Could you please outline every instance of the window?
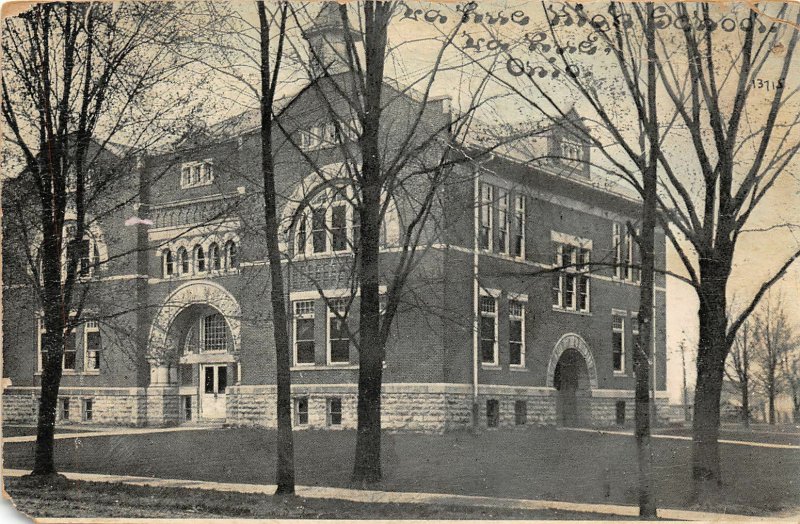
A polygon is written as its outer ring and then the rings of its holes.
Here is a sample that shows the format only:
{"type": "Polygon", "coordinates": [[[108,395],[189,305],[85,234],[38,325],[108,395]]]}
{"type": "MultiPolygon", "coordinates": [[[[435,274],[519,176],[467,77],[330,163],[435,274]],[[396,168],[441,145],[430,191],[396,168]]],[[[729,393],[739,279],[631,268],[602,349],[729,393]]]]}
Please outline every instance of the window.
{"type": "Polygon", "coordinates": [[[487,427],[499,427],[499,401],[495,399],[490,399],[486,401],[486,405],[487,427]]]}
{"type": "Polygon", "coordinates": [[[92,273],[92,263],[90,258],[91,248],[91,243],[89,239],[84,239],[79,241],[69,241],[67,252],[67,261],[68,263],[75,257],[77,263],[76,270],[79,277],[89,277],[92,273]]]}
{"type": "Polygon", "coordinates": [[[43,369],[47,354],[47,351],[45,343],[45,336],[46,330],[44,322],[44,317],[43,319],[40,315],[37,319],[37,334],[38,356],[38,370],[40,373],[43,369]]]}
{"type": "Polygon", "coordinates": [[[583,158],[582,151],[582,146],[574,142],[568,140],[564,140],[561,144],[561,156],[564,161],[579,161],[583,158]]]}
{"type": "Polygon", "coordinates": [[[484,364],[496,365],[498,363],[497,358],[497,343],[496,298],[489,296],[480,296],[480,318],[481,362],[484,364]]]}
{"type": "MultiPolygon", "coordinates": [[[[641,271],[639,267],[640,261],[639,249],[635,238],[627,228],[624,237],[624,241],[621,233],[623,225],[619,223],[613,223],[614,270],[614,276],[619,279],[625,279],[634,282],[640,281],[640,275],[641,271]]],[[[639,234],[638,228],[635,234],[639,234]]]]}
{"type": "Polygon", "coordinates": [[[194,251],[195,255],[195,268],[196,272],[204,272],[206,269],[205,255],[202,246],[196,246],[194,251]]]}
{"type": "Polygon", "coordinates": [[[613,223],[612,244],[614,250],[613,259],[614,277],[622,279],[622,253],[621,232],[621,225],[618,223],[613,223]]]}
{"type": "Polygon", "coordinates": [[[342,421],[342,402],[341,398],[336,397],[327,399],[327,426],[336,426],[341,425],[342,421]]]}
{"type": "Polygon", "coordinates": [[[360,220],[356,211],[351,204],[353,196],[353,188],[348,185],[322,187],[311,200],[308,208],[301,213],[295,227],[295,253],[303,253],[307,255],[335,253],[352,251],[358,242],[360,226],[360,220]]]}
{"type": "Polygon", "coordinates": [[[624,334],[624,329],[625,319],[620,315],[612,315],[612,357],[613,371],[621,373],[624,372],[624,359],[625,355],[624,334]]]}
{"type": "Polygon", "coordinates": [[[525,344],[524,340],[525,320],[525,305],[522,301],[516,300],[509,300],[509,352],[510,358],[509,362],[511,366],[517,366],[524,367],[525,363],[525,344]]]}
{"type": "Polygon", "coordinates": [[[340,204],[332,206],[331,221],[332,247],[333,251],[342,251],[348,249],[347,230],[347,209],[346,205],[340,204]]]}
{"type": "Polygon", "coordinates": [[[326,223],[327,211],[325,207],[320,207],[312,210],[312,229],[313,253],[323,253],[327,251],[327,238],[326,223]]]}
{"type": "MultiPolygon", "coordinates": [[[[309,402],[308,397],[302,397],[295,399],[295,425],[298,426],[307,425],[309,421],[309,402]]],[[[339,423],[341,420],[341,406],[339,406],[339,423]]]]}
{"type": "Polygon", "coordinates": [[[95,320],[91,320],[84,323],[84,327],[85,369],[88,371],[100,369],[102,342],[99,326],[99,322],[95,320]]]}
{"type": "Polygon", "coordinates": [[[523,425],[527,424],[527,405],[526,401],[518,400],[514,404],[515,414],[515,425],[523,425]]]}
{"type": "Polygon", "coordinates": [[[624,401],[617,401],[615,406],[616,414],[616,424],[621,426],[625,424],[625,420],[626,402],[624,401]]]}
{"type": "Polygon", "coordinates": [[[498,204],[498,239],[497,252],[507,254],[509,249],[508,245],[510,224],[510,217],[508,208],[509,200],[509,196],[506,190],[498,188],[497,192],[498,196],[497,202],[498,204]]]}
{"type": "Polygon", "coordinates": [[[525,195],[515,195],[515,225],[514,238],[512,246],[512,256],[525,258],[525,231],[526,225],[525,202],[525,195]]]}
{"type": "Polygon", "coordinates": [[[492,246],[492,213],[493,209],[494,189],[491,185],[483,183],[480,186],[481,205],[480,213],[479,248],[487,250],[491,250],[492,246]]]}
{"type": "Polygon", "coordinates": [[[213,161],[210,158],[203,161],[196,161],[183,163],[181,167],[181,182],[180,184],[182,189],[208,185],[212,183],[214,179],[213,161]]]}
{"type": "Polygon", "coordinates": [[[192,396],[185,396],[184,399],[183,406],[184,416],[184,420],[188,421],[192,421],[192,396]]]}
{"type": "Polygon", "coordinates": [[[216,243],[212,243],[209,248],[210,269],[216,271],[220,271],[222,268],[222,260],[220,251],[219,247],[216,243]]]}
{"type": "Polygon", "coordinates": [[[294,302],[294,328],[295,364],[314,364],[315,360],[315,339],[314,300],[307,300],[294,302]]]}
{"type": "Polygon", "coordinates": [[[164,278],[174,275],[174,265],[173,256],[171,250],[168,249],[163,252],[163,261],[162,274],[164,278]]]}
{"type": "Polygon", "coordinates": [[[632,263],[633,265],[634,244],[634,240],[632,235],[630,231],[626,231],[626,248],[624,266],[625,264],[625,278],[629,280],[634,280],[633,270],[632,263]]]}
{"type": "Polygon", "coordinates": [[[70,416],[70,399],[68,398],[64,398],[61,402],[61,416],[62,420],[69,420],[70,416]]]}
{"type": "Polygon", "coordinates": [[[63,356],[63,370],[76,370],[76,364],[77,351],[76,342],[76,332],[73,330],[65,335],[65,344],[63,356]]]}
{"type": "Polygon", "coordinates": [[[180,247],[177,252],[178,268],[179,274],[189,274],[190,270],[190,266],[188,254],[186,248],[180,247]]]}
{"type": "Polygon", "coordinates": [[[226,324],[223,316],[218,313],[214,313],[205,317],[201,325],[202,331],[202,338],[205,352],[218,352],[227,350],[227,343],[226,324]]]}
{"type": "Polygon", "coordinates": [[[239,266],[237,247],[236,243],[231,240],[226,243],[225,248],[225,269],[229,270],[238,268],[239,266]]]}
{"type": "Polygon", "coordinates": [[[93,400],[89,399],[83,400],[83,421],[91,421],[93,418],[93,400]]]}
{"type": "Polygon", "coordinates": [[[348,299],[331,299],[329,305],[328,346],[328,364],[336,364],[349,363],[350,343],[347,319],[346,320],[348,299]]]}
{"type": "Polygon", "coordinates": [[[555,267],[561,271],[553,274],[552,291],[552,303],[554,307],[573,311],[590,312],[590,283],[589,270],[591,258],[591,253],[590,249],[562,243],[556,243],[555,250],[555,267]]]}

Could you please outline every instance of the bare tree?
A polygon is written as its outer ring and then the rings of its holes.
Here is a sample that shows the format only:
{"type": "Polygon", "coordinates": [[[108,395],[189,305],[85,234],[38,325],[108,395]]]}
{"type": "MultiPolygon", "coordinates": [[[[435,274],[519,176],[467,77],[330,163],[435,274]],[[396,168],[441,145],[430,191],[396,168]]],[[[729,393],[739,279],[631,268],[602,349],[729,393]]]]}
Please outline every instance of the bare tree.
{"type": "Polygon", "coordinates": [[[146,115],[146,95],[180,64],[166,52],[179,35],[166,29],[179,11],[175,6],[131,3],[116,7],[109,4],[45,3],[4,21],[3,42],[2,112],[6,125],[6,145],[22,158],[21,182],[37,197],[30,199],[21,217],[36,214],[35,220],[25,223],[16,220],[36,297],[43,314],[42,374],[33,475],[54,475],[53,437],[66,338],[80,321],[81,309],[89,288],[80,281],[99,263],[97,255],[86,253],[84,239],[90,231],[87,210],[95,211],[104,193],[115,187],[114,177],[135,167],[135,150],[147,142],[145,130],[165,116],[163,109],[146,115]],[[123,153],[111,139],[117,135],[132,144],[123,153]]]}
{"type": "Polygon", "coordinates": [[[783,388],[783,366],[788,356],[797,344],[796,336],[787,317],[780,296],[773,301],[771,296],[762,305],[753,316],[753,344],[752,359],[755,366],[753,375],[755,383],[767,398],[768,405],[767,420],[770,425],[776,424],[775,402],[776,398],[783,388]]]}
{"type": "Polygon", "coordinates": [[[743,323],[741,328],[734,340],[729,356],[728,364],[725,371],[729,380],[738,389],[741,396],[741,411],[742,422],[745,427],[749,427],[750,421],[750,404],[751,376],[752,372],[750,362],[752,357],[753,335],[749,320],[743,323]]]}
{"type": "MultiPolygon", "coordinates": [[[[336,176],[342,176],[353,189],[352,195],[342,195],[352,207],[358,232],[352,243],[352,259],[343,258],[342,274],[359,293],[359,321],[353,342],[359,351],[358,412],[356,452],[352,479],[358,483],[375,483],[381,479],[381,387],[387,340],[410,276],[435,237],[430,228],[441,206],[441,189],[456,176],[456,167],[472,159],[462,147],[489,75],[478,79],[472,93],[468,93],[458,115],[453,117],[445,100],[431,96],[432,88],[441,71],[455,68],[445,65],[444,58],[461,23],[430,40],[436,51],[432,66],[402,86],[387,72],[387,63],[400,59],[400,45],[389,43],[388,30],[398,13],[399,2],[362,2],[352,6],[327,4],[318,14],[341,35],[341,42],[334,42],[326,54],[311,48],[313,88],[333,121],[336,136],[355,136],[356,147],[347,141],[339,141],[336,151],[343,162],[343,172],[332,176],[307,153],[302,155],[325,184],[337,183],[336,176]],[[383,226],[391,209],[395,206],[402,216],[396,256],[390,259],[381,253],[383,226]],[[394,107],[403,112],[401,118],[390,112],[394,107]],[[382,305],[381,282],[387,283],[382,305]]],[[[299,147],[288,121],[281,124],[287,140],[299,147]]],[[[293,218],[293,225],[302,219],[303,207],[298,205],[298,215],[293,218]]],[[[490,153],[493,147],[486,147],[478,156],[490,153]]],[[[344,320],[352,300],[343,315],[336,315],[344,320]]],[[[298,27],[312,27],[298,21],[298,27]]],[[[470,173],[463,180],[473,180],[470,173]]]]}
{"type": "Polygon", "coordinates": [[[784,354],[784,358],[782,364],[782,372],[783,378],[788,388],[788,392],[791,396],[793,413],[793,421],[796,425],[800,420],[800,344],[796,342],[792,348],[784,354]]]}
{"type": "Polygon", "coordinates": [[[604,155],[606,169],[626,178],[641,193],[639,167],[646,158],[641,147],[635,147],[647,134],[646,92],[656,89],[661,123],[658,147],[658,219],[683,264],[684,281],[691,285],[700,300],[698,318],[700,327],[694,405],[692,470],[698,496],[714,491],[720,480],[719,444],[719,405],[726,357],[740,326],[770,288],[779,281],[800,254],[800,247],[793,245],[790,253],[765,278],[736,318],[727,318],[727,301],[737,246],[743,234],[754,234],[793,226],[785,223],[763,228],[753,226],[753,217],[794,160],[800,146],[796,132],[800,119],[793,99],[798,91],[790,76],[798,37],[798,9],[787,4],[766,4],[735,15],[708,3],[655,6],[655,53],[637,57],[617,70],[617,84],[606,74],[601,80],[596,71],[608,66],[594,54],[604,48],[612,58],[636,56],[646,45],[645,19],[642,6],[611,3],[606,12],[589,11],[582,5],[545,6],[551,28],[526,41],[528,49],[548,60],[551,71],[516,58],[508,64],[511,75],[531,80],[537,90],[526,99],[543,114],[563,116],[558,97],[539,80],[549,74],[572,80],[603,134],[585,137],[604,155]],[[641,71],[654,63],[657,85],[647,83],[641,71]],[[620,108],[621,100],[634,102],[633,111],[620,108]],[[568,36],[557,40],[556,25],[568,36]],[[740,28],[741,36],[730,32],[731,25],[740,28]],[[589,37],[579,35],[582,28],[591,33],[589,37]],[[765,85],[764,75],[776,80],[765,85]]]}
{"type": "Polygon", "coordinates": [[[277,420],[278,426],[277,449],[277,494],[294,494],[294,458],[291,413],[291,375],[290,370],[292,354],[290,346],[283,274],[281,263],[283,256],[279,246],[279,227],[275,181],[275,160],[273,154],[273,109],[282,62],[288,12],[288,4],[283,2],[275,12],[268,12],[264,1],[257,1],[260,43],[260,112],[261,116],[260,127],[262,171],[264,188],[265,233],[269,261],[273,327],[277,367],[277,420]],[[277,31],[277,48],[273,56],[270,49],[272,30],[277,31]]]}

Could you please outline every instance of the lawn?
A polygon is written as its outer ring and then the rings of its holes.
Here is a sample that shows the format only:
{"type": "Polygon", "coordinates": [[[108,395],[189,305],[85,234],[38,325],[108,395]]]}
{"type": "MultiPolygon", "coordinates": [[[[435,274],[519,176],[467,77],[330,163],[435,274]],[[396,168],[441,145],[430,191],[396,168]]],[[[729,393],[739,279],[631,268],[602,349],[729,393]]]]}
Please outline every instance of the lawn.
{"type": "MultiPolygon", "coordinates": [[[[294,497],[283,497],[174,488],[158,488],[87,482],[64,481],[54,485],[42,486],[22,477],[6,481],[6,488],[18,510],[32,517],[157,518],[193,518],[330,519],[460,519],[482,520],[497,519],[532,520],[553,519],[596,520],[609,517],[605,515],[550,510],[545,511],[443,506],[415,504],[358,503],[349,501],[294,497]]],[[[617,520],[634,520],[618,516],[617,520]]]]}
{"type": "MultiPolygon", "coordinates": [[[[448,433],[443,435],[385,434],[383,445],[384,481],[375,489],[619,504],[636,504],[636,477],[635,446],[632,437],[563,431],[552,428],[529,428],[525,430],[504,430],[448,433]]],[[[274,483],[275,431],[249,428],[60,440],[56,442],[57,466],[65,471],[74,471],[248,483],[274,483]]],[[[798,507],[799,496],[800,450],[721,445],[721,451],[725,484],[713,506],[699,509],[723,512],[764,514],[798,507]]],[[[349,431],[301,431],[295,437],[297,484],[348,487],[354,448],[354,433],[349,431]]],[[[691,509],[690,441],[653,440],[659,507],[691,509]]],[[[10,443],[5,446],[5,467],[31,468],[32,443],[10,443]]]]}

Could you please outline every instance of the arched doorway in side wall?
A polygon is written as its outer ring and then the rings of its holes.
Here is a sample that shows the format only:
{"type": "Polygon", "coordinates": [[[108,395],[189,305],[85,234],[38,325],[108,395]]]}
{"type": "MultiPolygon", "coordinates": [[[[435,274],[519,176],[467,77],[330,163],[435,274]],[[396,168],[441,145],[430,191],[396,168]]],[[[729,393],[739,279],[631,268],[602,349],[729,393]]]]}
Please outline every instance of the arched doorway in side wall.
{"type": "Polygon", "coordinates": [[[591,420],[590,407],[590,384],[588,368],[585,359],[577,349],[566,349],[561,355],[556,365],[553,380],[553,384],[557,391],[556,408],[558,424],[568,427],[576,427],[589,425],[591,420]]]}

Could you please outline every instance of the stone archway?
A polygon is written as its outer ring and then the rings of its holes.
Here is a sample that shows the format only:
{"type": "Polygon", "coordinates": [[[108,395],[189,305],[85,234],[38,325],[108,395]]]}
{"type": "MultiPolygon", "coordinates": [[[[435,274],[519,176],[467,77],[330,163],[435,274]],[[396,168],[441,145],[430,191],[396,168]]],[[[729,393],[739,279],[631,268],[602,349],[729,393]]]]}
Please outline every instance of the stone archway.
{"type": "Polygon", "coordinates": [[[591,423],[591,390],[597,388],[597,372],[593,356],[587,344],[580,335],[570,333],[562,336],[553,348],[548,365],[546,385],[557,390],[556,403],[556,413],[558,423],[564,426],[571,427],[583,426],[591,423]]]}
{"type": "Polygon", "coordinates": [[[551,387],[555,387],[554,382],[556,367],[563,353],[569,349],[573,349],[577,351],[582,355],[585,362],[588,374],[588,379],[591,389],[596,389],[598,386],[597,372],[595,362],[591,351],[585,341],[580,335],[573,333],[569,333],[562,336],[555,345],[552,351],[548,364],[546,380],[546,386],[551,387]]]}
{"type": "Polygon", "coordinates": [[[154,368],[162,367],[171,360],[175,360],[179,342],[175,337],[171,326],[180,313],[189,307],[197,305],[207,305],[220,312],[224,318],[230,333],[231,345],[230,353],[238,353],[241,339],[241,309],[237,301],[224,287],[209,281],[187,283],[179,287],[169,295],[160,309],[152,324],[148,341],[148,359],[154,368]]]}

